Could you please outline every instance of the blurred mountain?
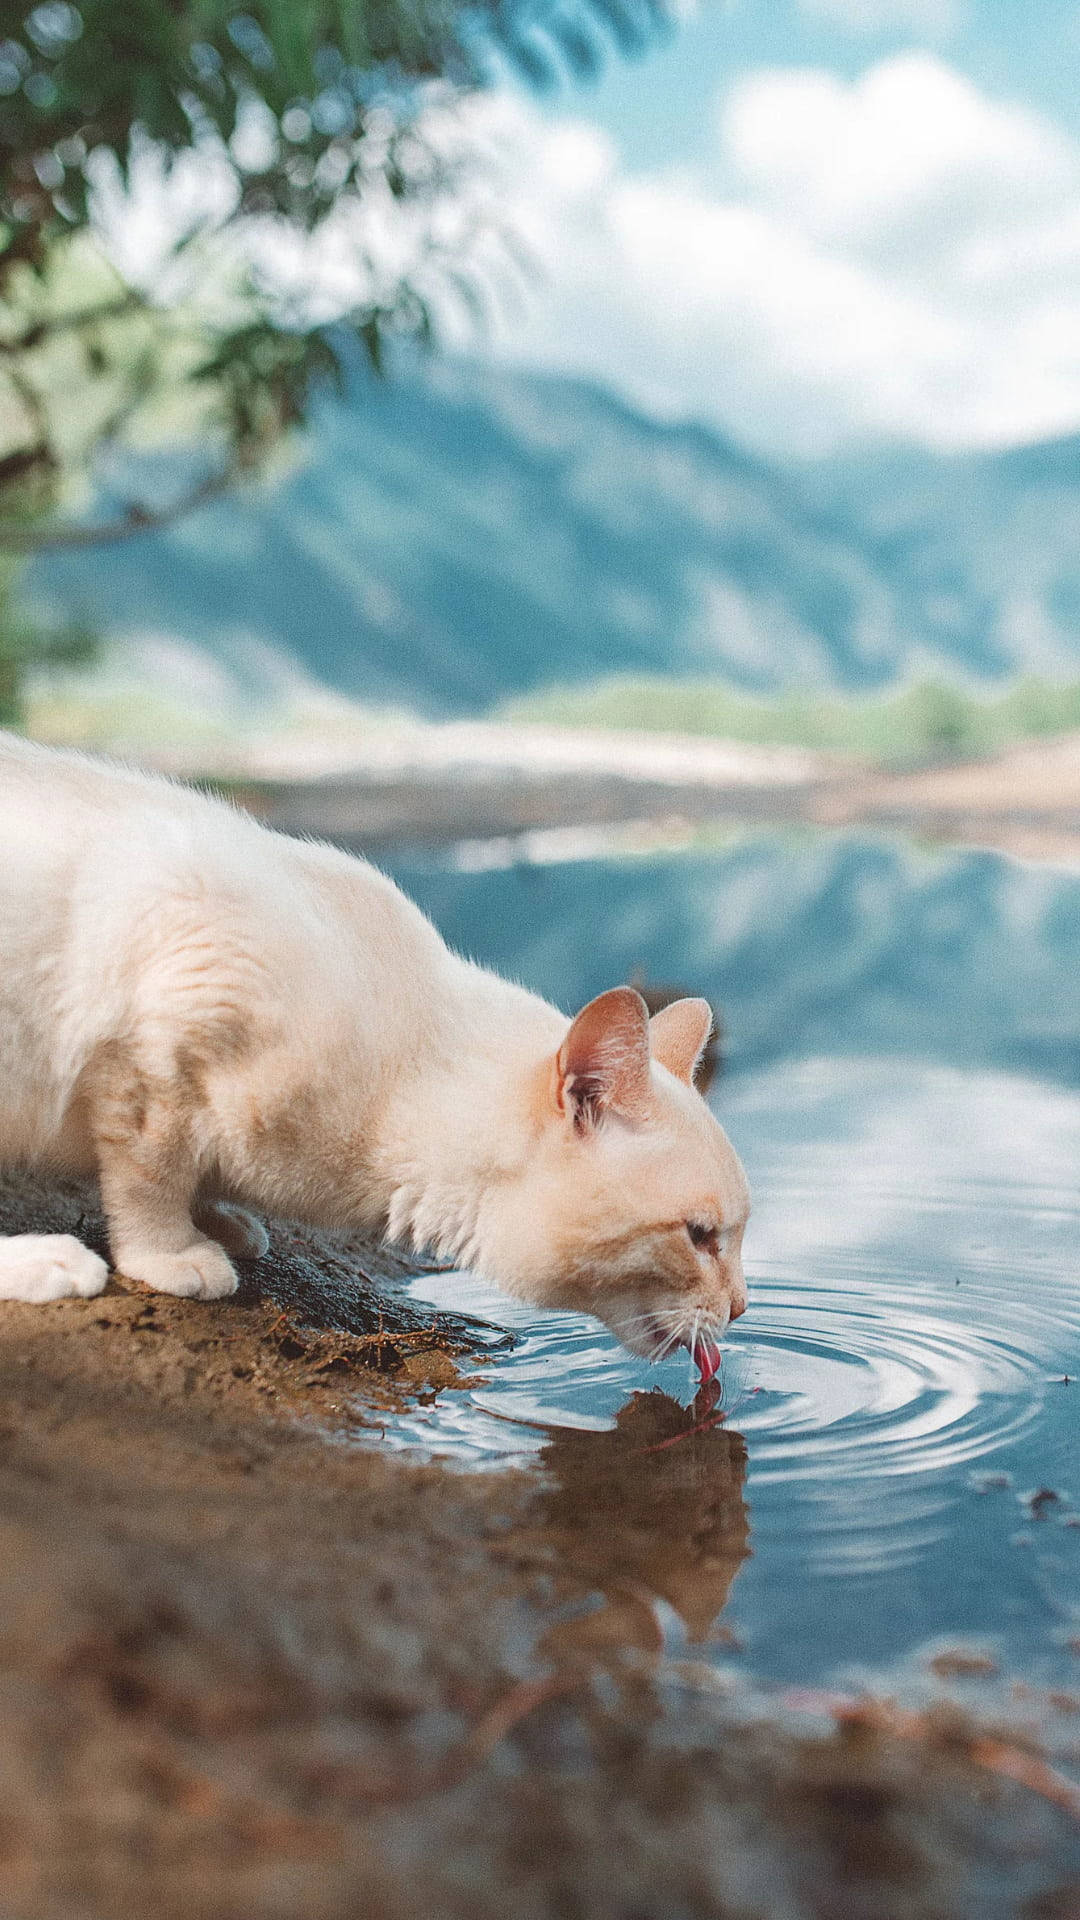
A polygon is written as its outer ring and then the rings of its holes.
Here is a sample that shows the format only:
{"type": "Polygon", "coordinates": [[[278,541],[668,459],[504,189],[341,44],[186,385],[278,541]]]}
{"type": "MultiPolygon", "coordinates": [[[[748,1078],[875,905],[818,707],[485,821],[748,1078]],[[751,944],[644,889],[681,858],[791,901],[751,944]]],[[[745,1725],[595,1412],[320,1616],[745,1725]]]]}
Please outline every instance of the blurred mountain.
{"type": "Polygon", "coordinates": [[[700,426],[658,424],[592,384],[443,361],[422,378],[356,382],[347,401],[324,405],[292,468],[270,485],[236,494],[158,536],[51,558],[33,569],[34,597],[116,634],[155,633],[198,644],[258,689],[258,661],[272,659],[365,702],[404,704],[429,713],[476,712],[516,692],[622,672],[712,676],[762,690],[793,682],[863,689],[911,674],[1075,673],[1080,667],[1080,441],[949,461],[905,452],[782,472],[700,426]]]}
{"type": "Polygon", "coordinates": [[[1053,677],[1080,671],[1080,435],[998,452],[943,457],[909,449],[835,459],[803,475],[821,509],[840,522],[857,526],[869,564],[894,586],[909,616],[911,644],[942,664],[983,677],[1025,672],[1053,677]]]}

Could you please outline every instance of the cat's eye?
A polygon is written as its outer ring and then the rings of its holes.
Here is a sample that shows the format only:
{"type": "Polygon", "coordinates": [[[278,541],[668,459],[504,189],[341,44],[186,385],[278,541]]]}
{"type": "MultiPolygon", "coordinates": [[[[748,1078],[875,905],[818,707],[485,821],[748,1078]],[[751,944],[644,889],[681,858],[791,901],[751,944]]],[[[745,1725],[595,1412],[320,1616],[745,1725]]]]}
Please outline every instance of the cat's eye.
{"type": "Polygon", "coordinates": [[[719,1231],[716,1227],[703,1222],[690,1220],[686,1222],[686,1231],[694,1247],[715,1257],[719,1251],[719,1231]]]}

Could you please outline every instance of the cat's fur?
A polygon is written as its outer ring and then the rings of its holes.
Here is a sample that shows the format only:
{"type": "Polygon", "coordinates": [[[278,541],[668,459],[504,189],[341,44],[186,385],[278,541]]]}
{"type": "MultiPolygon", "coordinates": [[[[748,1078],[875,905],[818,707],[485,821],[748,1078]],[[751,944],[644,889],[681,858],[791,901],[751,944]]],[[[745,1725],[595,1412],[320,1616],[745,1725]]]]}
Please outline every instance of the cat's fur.
{"type": "MultiPolygon", "coordinates": [[[[600,996],[571,1023],[550,1004],[451,953],[427,919],[375,868],[340,851],[274,834],[232,808],[169,783],[0,736],[0,1162],[99,1175],[116,1269],[163,1292],[212,1299],[234,1290],[233,1259],[263,1251],[266,1232],[247,1208],[330,1227],[369,1227],[456,1259],[527,1300],[594,1313],[644,1355],[678,1343],[715,1354],[715,1336],[746,1302],[739,1254],[749,1195],[737,1156],[691,1083],[711,1017],[704,1001],[681,1001],[652,1018],[630,987],[600,996]]],[[[69,1237],[24,1235],[0,1241],[0,1297],[39,1301],[101,1290],[105,1264],[69,1237]]]]}

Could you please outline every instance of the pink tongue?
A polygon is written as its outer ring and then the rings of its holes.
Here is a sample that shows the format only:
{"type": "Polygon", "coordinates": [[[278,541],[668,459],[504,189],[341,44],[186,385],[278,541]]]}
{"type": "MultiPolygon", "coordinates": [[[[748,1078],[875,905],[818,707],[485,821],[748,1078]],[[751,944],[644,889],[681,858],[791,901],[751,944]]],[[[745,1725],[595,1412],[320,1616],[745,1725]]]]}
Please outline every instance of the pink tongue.
{"type": "Polygon", "coordinates": [[[701,1384],[706,1385],[714,1377],[721,1365],[722,1351],[717,1343],[704,1337],[698,1337],[693,1349],[692,1358],[699,1371],[701,1384]]]}

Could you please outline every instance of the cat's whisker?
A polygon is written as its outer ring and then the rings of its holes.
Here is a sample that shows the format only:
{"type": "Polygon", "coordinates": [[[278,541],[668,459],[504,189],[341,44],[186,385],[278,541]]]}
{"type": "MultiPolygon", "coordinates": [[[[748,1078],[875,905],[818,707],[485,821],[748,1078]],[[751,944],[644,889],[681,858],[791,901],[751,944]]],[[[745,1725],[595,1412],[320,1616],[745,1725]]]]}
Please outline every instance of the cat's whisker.
{"type": "Polygon", "coordinates": [[[715,1308],[699,1303],[691,1307],[681,1303],[628,1313],[608,1322],[615,1336],[635,1351],[641,1351],[637,1344],[642,1329],[647,1330],[648,1344],[647,1358],[652,1365],[669,1358],[679,1347],[686,1347],[692,1368],[704,1342],[715,1345],[722,1337],[730,1321],[730,1310],[726,1302],[715,1308]]]}
{"type": "Polygon", "coordinates": [[[612,1329],[620,1339],[632,1335],[636,1329],[644,1327],[651,1332],[664,1336],[666,1340],[680,1331],[683,1323],[681,1310],[662,1309],[611,1322],[612,1329]]]}
{"type": "Polygon", "coordinates": [[[653,1357],[655,1363],[664,1359],[679,1346],[683,1344],[685,1329],[684,1323],[681,1322],[674,1328],[663,1343],[658,1347],[653,1357]]]}

